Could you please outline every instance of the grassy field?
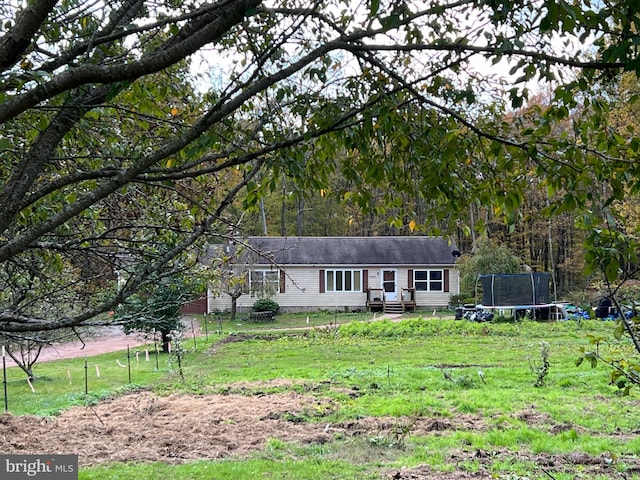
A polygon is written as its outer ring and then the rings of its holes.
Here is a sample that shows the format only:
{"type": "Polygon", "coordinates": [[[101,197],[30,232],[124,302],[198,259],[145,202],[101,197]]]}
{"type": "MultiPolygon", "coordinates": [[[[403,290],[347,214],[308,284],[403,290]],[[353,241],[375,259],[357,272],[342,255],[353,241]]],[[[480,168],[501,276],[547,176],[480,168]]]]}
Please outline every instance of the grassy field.
{"type": "Polygon", "coordinates": [[[222,331],[211,328],[207,338],[197,338],[197,351],[191,340],[185,340],[181,376],[175,356],[161,357],[157,369],[153,357],[147,362],[140,348],[136,363],[130,360],[131,383],[123,352],[92,358],[42,364],[37,367],[36,393],[18,379],[18,371],[10,370],[10,411],[14,414],[53,415],[75,405],[97,405],[104,399],[144,388],[160,396],[193,395],[197,398],[271,398],[286,392],[313,399],[312,406],[280,414],[278,419],[297,428],[306,427],[334,433],[320,442],[283,440],[275,433],[263,446],[250,452],[182,463],[138,461],[133,453],[130,461],[82,467],[80,479],[154,478],[209,479],[281,478],[285,479],[488,478],[514,479],[639,478],[640,410],[637,396],[620,397],[609,383],[607,368],[574,365],[581,346],[588,346],[588,335],[609,335],[613,324],[593,321],[493,323],[481,324],[429,316],[395,322],[332,318],[330,322],[344,325],[306,330],[275,331],[273,327],[291,328],[327,324],[327,318],[294,317],[255,329],[248,325],[221,324],[222,331]],[[549,371],[541,370],[543,346],[548,349],[549,371]],[[91,372],[87,396],[82,372],[91,372]],[[102,373],[95,379],[96,364],[102,373]]]}

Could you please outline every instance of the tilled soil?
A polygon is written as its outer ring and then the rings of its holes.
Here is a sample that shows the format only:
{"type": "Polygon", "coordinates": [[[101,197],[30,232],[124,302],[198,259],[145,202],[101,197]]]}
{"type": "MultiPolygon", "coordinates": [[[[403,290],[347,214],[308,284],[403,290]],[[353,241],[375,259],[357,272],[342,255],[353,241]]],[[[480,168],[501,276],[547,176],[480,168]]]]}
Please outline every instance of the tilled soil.
{"type": "MultiPolygon", "coordinates": [[[[106,401],[91,407],[76,407],[54,418],[43,418],[32,416],[15,417],[7,414],[0,416],[0,451],[7,453],[78,453],[81,466],[125,461],[178,463],[198,459],[217,459],[244,455],[263,450],[271,438],[299,444],[326,443],[336,439],[363,438],[400,439],[407,435],[443,435],[458,430],[483,432],[489,428],[483,417],[463,414],[449,417],[389,418],[367,418],[340,423],[317,423],[304,420],[308,412],[328,411],[334,407],[329,400],[323,402],[310,395],[288,391],[283,393],[255,395],[225,394],[190,395],[176,394],[164,397],[147,391],[140,391],[106,401]]],[[[449,452],[446,463],[457,466],[453,472],[436,472],[425,466],[387,470],[383,477],[397,480],[422,479],[442,480],[500,478],[490,473],[489,466],[496,461],[525,461],[534,463],[552,479],[555,472],[580,472],[581,478],[591,473],[621,478],[613,463],[624,462],[627,474],[640,473],[640,461],[634,456],[616,459],[579,454],[556,455],[540,454],[523,454],[500,450],[486,451],[470,447],[449,452]],[[466,465],[475,464],[474,471],[469,471],[466,465]]],[[[529,411],[520,413],[518,417],[557,432],[567,427],[552,424],[550,418],[529,411]]]]}

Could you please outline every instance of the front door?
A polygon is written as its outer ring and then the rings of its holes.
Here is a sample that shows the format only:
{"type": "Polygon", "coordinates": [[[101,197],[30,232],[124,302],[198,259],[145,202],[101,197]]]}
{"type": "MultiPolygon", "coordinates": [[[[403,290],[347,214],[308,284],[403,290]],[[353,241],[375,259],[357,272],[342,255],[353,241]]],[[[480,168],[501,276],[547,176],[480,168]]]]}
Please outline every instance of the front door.
{"type": "Polygon", "coordinates": [[[384,291],[385,299],[387,301],[396,301],[398,300],[396,284],[396,270],[383,270],[382,275],[383,282],[382,287],[384,291]]]}

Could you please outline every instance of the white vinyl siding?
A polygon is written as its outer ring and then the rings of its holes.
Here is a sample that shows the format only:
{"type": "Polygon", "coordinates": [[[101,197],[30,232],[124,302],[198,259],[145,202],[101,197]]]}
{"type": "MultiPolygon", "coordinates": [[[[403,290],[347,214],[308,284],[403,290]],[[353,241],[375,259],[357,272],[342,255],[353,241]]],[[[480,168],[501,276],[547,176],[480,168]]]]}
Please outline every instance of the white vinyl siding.
{"type": "MultiPolygon", "coordinates": [[[[368,270],[367,285],[377,289],[381,281],[381,269],[387,268],[375,265],[358,268],[326,268],[307,266],[297,266],[287,265],[285,270],[284,289],[278,289],[274,279],[275,293],[268,297],[278,302],[283,311],[346,310],[366,310],[366,292],[361,292],[363,283],[362,274],[363,270],[368,270]],[[341,271],[360,272],[359,278],[354,281],[352,276],[352,290],[360,289],[360,291],[326,291],[327,271],[341,271]],[[318,270],[325,270],[325,292],[321,293],[318,270]]],[[[449,292],[420,291],[416,289],[416,302],[418,308],[441,307],[449,304],[450,295],[459,292],[459,275],[456,269],[451,269],[449,275],[449,292]]],[[[209,296],[209,311],[228,310],[231,304],[230,297],[225,294],[209,296]]],[[[249,312],[257,298],[246,294],[238,298],[237,305],[240,312],[249,312]]],[[[398,267],[397,272],[398,290],[408,287],[408,274],[410,269],[398,267]]],[[[420,266],[416,270],[439,270],[429,268],[429,266],[420,266]]]]}

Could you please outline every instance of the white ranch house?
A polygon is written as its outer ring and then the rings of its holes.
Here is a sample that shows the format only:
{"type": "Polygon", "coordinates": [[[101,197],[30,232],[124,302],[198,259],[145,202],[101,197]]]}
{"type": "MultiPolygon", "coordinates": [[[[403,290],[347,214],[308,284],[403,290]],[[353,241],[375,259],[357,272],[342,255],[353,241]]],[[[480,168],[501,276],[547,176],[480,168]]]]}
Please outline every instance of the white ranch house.
{"type": "MultiPolygon", "coordinates": [[[[231,245],[218,246],[210,250],[210,254],[234,253],[238,247],[243,251],[235,265],[241,264],[247,291],[237,299],[237,311],[250,311],[257,298],[267,297],[276,301],[285,312],[324,310],[400,312],[417,308],[435,308],[449,305],[451,296],[459,293],[459,272],[454,263],[460,254],[454,246],[441,237],[419,236],[393,236],[389,237],[250,237],[242,241],[250,248],[231,245]]],[[[202,309],[210,313],[230,310],[232,298],[227,294],[210,290],[202,309]]]]}

